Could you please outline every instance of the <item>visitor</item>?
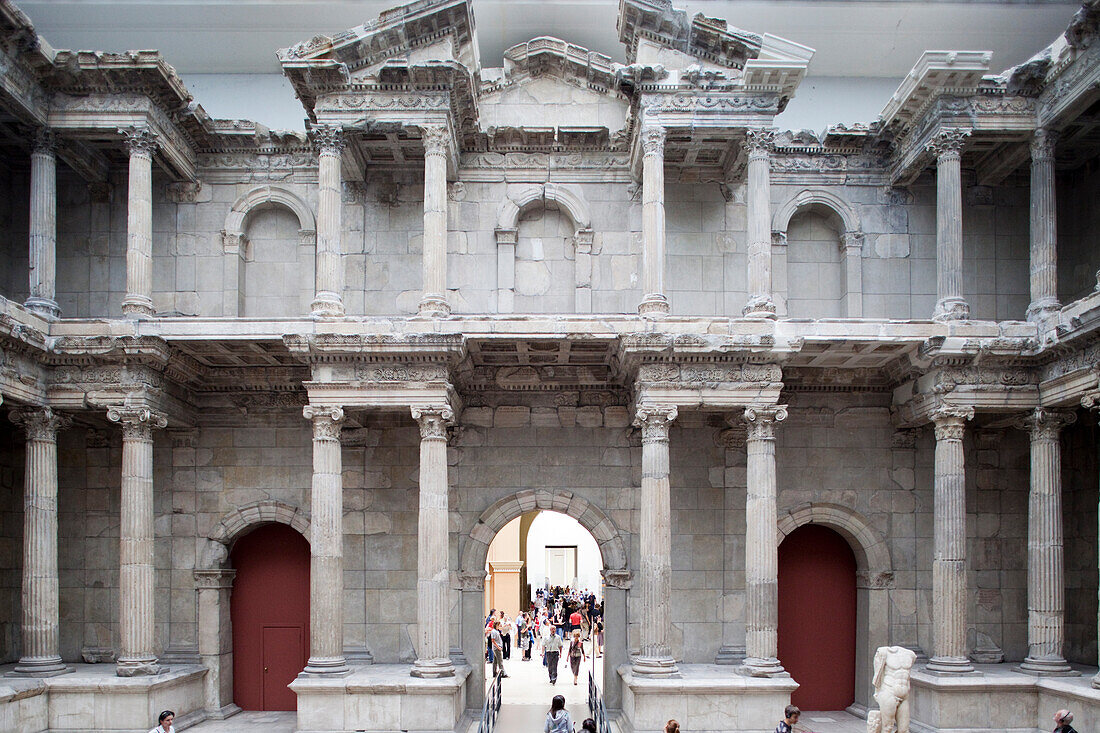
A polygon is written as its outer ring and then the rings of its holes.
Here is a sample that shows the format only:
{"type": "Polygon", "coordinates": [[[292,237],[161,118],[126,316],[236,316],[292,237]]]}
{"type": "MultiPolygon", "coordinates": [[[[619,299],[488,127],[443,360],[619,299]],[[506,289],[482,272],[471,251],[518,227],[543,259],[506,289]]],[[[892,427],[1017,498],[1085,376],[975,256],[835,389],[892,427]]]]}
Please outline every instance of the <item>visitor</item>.
{"type": "Polygon", "coordinates": [[[562,695],[555,695],[552,700],[552,704],[547,716],[544,733],[573,733],[572,722],[568,712],[565,708],[565,697],[562,695]]]}
{"type": "Polygon", "coordinates": [[[1052,733],[1077,733],[1075,729],[1071,726],[1074,717],[1069,710],[1063,709],[1056,712],[1053,717],[1056,727],[1052,733]]]}
{"type": "Polygon", "coordinates": [[[582,626],[583,617],[578,606],[569,616],[569,631],[580,630],[582,626]]]}
{"type": "Polygon", "coordinates": [[[490,636],[493,629],[496,613],[496,608],[490,610],[485,622],[484,632],[486,639],[486,651],[485,653],[486,663],[493,663],[493,650],[490,636]]]}
{"type": "Polygon", "coordinates": [[[161,712],[158,718],[158,725],[152,729],[149,733],[176,733],[173,725],[174,719],[174,712],[170,710],[166,710],[161,712]]]}
{"type": "Polygon", "coordinates": [[[558,666],[560,653],[562,646],[562,641],[560,636],[555,633],[550,633],[544,640],[543,645],[546,663],[551,684],[556,684],[558,673],[558,666]]]}
{"type": "Polygon", "coordinates": [[[680,726],[678,722],[674,719],[670,719],[666,724],[664,728],[664,733],[680,733],[680,726]]]}
{"type": "Polygon", "coordinates": [[[591,718],[588,718],[583,721],[581,729],[582,733],[597,733],[597,729],[595,721],[591,718]]]}
{"type": "Polygon", "coordinates": [[[490,638],[493,649],[493,656],[492,660],[494,677],[509,677],[504,673],[503,658],[503,641],[501,631],[502,624],[498,621],[494,625],[490,638]]]}
{"type": "Polygon", "coordinates": [[[570,666],[574,676],[574,685],[578,685],[578,679],[581,661],[587,658],[585,654],[581,637],[581,631],[579,629],[572,631],[572,640],[570,644],[568,656],[570,666]]]}
{"type": "Polygon", "coordinates": [[[510,618],[505,615],[501,624],[503,660],[509,660],[510,656],[512,635],[511,631],[512,627],[512,622],[510,618]]]}
{"type": "Polygon", "coordinates": [[[602,619],[596,621],[596,641],[597,647],[596,658],[600,658],[603,654],[604,640],[604,627],[602,619]]]}
{"type": "Polygon", "coordinates": [[[793,705],[789,705],[785,707],[784,716],[784,720],[780,721],[774,733],[791,733],[794,725],[796,725],[800,717],[801,712],[799,708],[793,705]]]}

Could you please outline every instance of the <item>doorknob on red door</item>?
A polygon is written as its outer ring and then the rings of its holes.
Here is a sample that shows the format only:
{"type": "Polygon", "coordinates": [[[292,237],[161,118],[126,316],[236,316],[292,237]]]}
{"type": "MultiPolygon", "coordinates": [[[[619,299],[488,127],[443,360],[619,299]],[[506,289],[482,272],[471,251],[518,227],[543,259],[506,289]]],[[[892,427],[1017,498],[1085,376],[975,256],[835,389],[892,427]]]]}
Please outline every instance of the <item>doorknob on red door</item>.
{"type": "Polygon", "coordinates": [[[268,668],[266,665],[264,668],[264,672],[266,673],[268,672],[268,668]]]}

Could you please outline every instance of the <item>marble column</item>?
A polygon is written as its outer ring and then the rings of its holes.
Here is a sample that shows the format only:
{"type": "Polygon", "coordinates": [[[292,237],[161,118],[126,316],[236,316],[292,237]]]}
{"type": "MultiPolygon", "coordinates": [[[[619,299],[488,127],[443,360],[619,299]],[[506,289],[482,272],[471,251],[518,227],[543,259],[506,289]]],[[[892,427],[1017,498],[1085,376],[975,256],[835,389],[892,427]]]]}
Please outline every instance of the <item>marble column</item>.
{"type": "Polygon", "coordinates": [[[119,622],[121,647],[116,666],[116,675],[124,677],[159,674],[163,670],[154,653],[154,605],[155,583],[154,548],[153,465],[153,429],[167,427],[167,417],[147,408],[111,407],[107,414],[109,421],[120,423],[123,435],[120,528],[119,622]]]}
{"type": "Polygon", "coordinates": [[[345,278],[342,242],[342,154],[346,144],[346,136],[339,126],[325,125],[316,127],[312,131],[314,142],[318,152],[319,171],[318,176],[318,204],[316,248],[315,298],[310,308],[314,317],[340,317],[346,313],[342,299],[345,278]]]}
{"type": "Polygon", "coordinates": [[[447,220],[447,160],[449,129],[442,125],[426,125],[421,127],[425,160],[422,262],[423,270],[423,292],[418,307],[418,316],[435,318],[447,316],[451,313],[446,290],[448,225],[447,220]]]}
{"type": "Polygon", "coordinates": [[[934,465],[933,642],[933,655],[927,667],[928,671],[947,674],[972,672],[973,668],[967,656],[966,641],[968,596],[967,587],[965,480],[963,442],[966,421],[974,417],[973,407],[949,405],[937,409],[933,414],[936,443],[934,465]]]}
{"type": "Polygon", "coordinates": [[[743,532],[746,501],[745,487],[747,426],[743,418],[743,411],[726,415],[725,420],[729,427],[719,431],[715,437],[716,446],[723,448],[724,460],[723,484],[724,545],[723,550],[723,598],[719,613],[722,624],[722,644],[715,657],[715,664],[741,666],[746,656],[743,605],[744,589],[730,582],[735,571],[743,569],[745,552],[743,532]]]}
{"type": "Polygon", "coordinates": [[[25,302],[26,308],[49,318],[60,317],[60,309],[56,301],[56,143],[53,132],[43,127],[35,135],[31,157],[29,231],[29,296],[25,302]]]}
{"type": "Polygon", "coordinates": [[[628,637],[627,598],[633,581],[633,574],[627,570],[605,569],[601,571],[604,582],[604,622],[605,630],[602,685],[605,705],[611,709],[622,709],[622,678],[618,671],[620,666],[630,664],[628,637]]]}
{"type": "Polygon", "coordinates": [[[419,425],[421,437],[420,448],[418,538],[417,623],[417,659],[411,671],[412,676],[431,678],[450,677],[456,672],[449,655],[449,631],[450,615],[449,592],[449,542],[447,430],[454,420],[454,413],[448,406],[414,407],[411,414],[419,425]]]}
{"type": "Polygon", "coordinates": [[[1063,656],[1065,619],[1064,588],[1064,542],[1062,502],[1060,430],[1077,419],[1071,411],[1053,411],[1038,407],[1017,424],[1030,433],[1030,476],[1028,534],[1028,639],[1029,653],[1021,665],[1022,670],[1042,675],[1068,675],[1075,674],[1063,656]]]}
{"type": "MultiPolygon", "coordinates": [[[[475,571],[459,571],[458,578],[461,588],[461,643],[464,656],[469,660],[483,659],[486,649],[484,595],[484,584],[486,573],[484,569],[475,571]]],[[[476,709],[482,705],[485,699],[486,679],[484,664],[472,663],[472,669],[466,679],[466,709],[476,709]]]]}
{"type": "Polygon", "coordinates": [[[320,675],[345,674],[350,671],[343,652],[343,599],[342,462],[340,436],[345,417],[343,409],[337,406],[319,406],[310,404],[303,407],[303,416],[313,424],[313,472],[311,486],[311,514],[310,633],[310,655],[303,674],[320,675]]]}
{"type": "Polygon", "coordinates": [[[152,161],[157,148],[159,135],[146,127],[132,127],[119,131],[124,135],[129,155],[127,214],[127,292],[122,302],[122,310],[125,315],[137,317],[148,317],[154,315],[152,292],[152,161]]]}
{"type": "MultiPolygon", "coordinates": [[[[1081,400],[1081,404],[1085,409],[1096,410],[1100,410],[1100,389],[1094,389],[1083,396],[1081,400]]],[[[1100,671],[1091,679],[1091,686],[1095,689],[1100,689],[1100,671]]],[[[1097,619],[1097,638],[1100,639],[1100,612],[1098,612],[1097,619]]],[[[1100,441],[1098,439],[1096,449],[1097,456],[1100,457],[1100,441]]],[[[1098,379],[1100,381],[1100,372],[1097,373],[1098,379]]],[[[1098,508],[1098,517],[1100,517],[1100,508],[1098,508]]],[[[1100,591],[1098,591],[1098,600],[1100,600],[1100,591]]],[[[1098,281],[1100,281],[1100,273],[1098,273],[1098,281]]]]}
{"type": "Polygon", "coordinates": [[[633,674],[640,676],[675,676],[679,674],[670,646],[671,616],[671,520],[669,470],[669,430],[678,413],[675,406],[640,405],[633,424],[642,431],[642,469],[639,505],[639,543],[641,600],[640,653],[633,661],[633,674]]]}
{"type": "Polygon", "coordinates": [[[1027,310],[1027,320],[1032,321],[1042,321],[1057,313],[1061,307],[1057,297],[1057,222],[1054,167],[1057,132],[1040,128],[1035,132],[1031,141],[1030,222],[1030,286],[1031,302],[1027,310]]]}
{"type": "Polygon", "coordinates": [[[642,183],[643,277],[643,298],[638,307],[638,313],[644,316],[659,317],[670,313],[670,305],[664,290],[666,247],[664,164],[664,150],[666,131],[663,127],[645,127],[640,134],[643,157],[642,183]]]}
{"type": "Polygon", "coordinates": [[[201,662],[207,671],[204,681],[204,707],[209,718],[223,719],[240,710],[233,702],[232,647],[230,600],[235,569],[214,569],[196,569],[193,574],[197,597],[198,623],[199,630],[198,647],[201,662]]]}
{"type": "Polygon", "coordinates": [[[778,590],[777,499],[775,437],[776,424],[787,418],[786,406],[778,405],[769,407],[750,407],[745,409],[744,418],[748,428],[746,439],[747,470],[746,531],[745,535],[746,649],[743,669],[752,676],[786,676],[785,672],[777,656],[778,590]]]}
{"type": "Polygon", "coordinates": [[[746,201],[747,207],[747,283],[749,298],[743,309],[743,316],[756,318],[776,318],[776,309],[771,290],[771,239],[770,182],[770,154],[774,147],[775,131],[761,128],[747,130],[743,145],[748,156],[746,201]]]}
{"type": "Polygon", "coordinates": [[[962,285],[962,262],[963,258],[962,225],[961,153],[971,132],[964,130],[952,129],[939,132],[926,147],[936,157],[937,169],[937,299],[933,319],[938,321],[965,320],[969,318],[969,307],[963,296],[962,285]]]}
{"type": "Polygon", "coordinates": [[[24,492],[22,592],[22,654],[15,669],[15,673],[33,676],[51,676],[73,671],[64,665],[59,653],[58,505],[57,431],[71,426],[71,419],[45,407],[13,410],[10,414],[12,421],[21,426],[26,434],[24,492]]]}

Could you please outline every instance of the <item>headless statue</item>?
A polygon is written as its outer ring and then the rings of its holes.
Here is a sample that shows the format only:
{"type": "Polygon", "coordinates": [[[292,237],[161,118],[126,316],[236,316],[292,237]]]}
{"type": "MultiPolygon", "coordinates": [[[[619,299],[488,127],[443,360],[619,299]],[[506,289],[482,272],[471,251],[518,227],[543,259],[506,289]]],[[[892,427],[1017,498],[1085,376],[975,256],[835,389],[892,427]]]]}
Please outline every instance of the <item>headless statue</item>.
{"type": "Polygon", "coordinates": [[[909,693],[910,689],[910,672],[917,656],[912,650],[898,646],[879,647],[874,656],[873,671],[874,698],[880,708],[868,715],[868,733],[910,733],[909,693]]]}

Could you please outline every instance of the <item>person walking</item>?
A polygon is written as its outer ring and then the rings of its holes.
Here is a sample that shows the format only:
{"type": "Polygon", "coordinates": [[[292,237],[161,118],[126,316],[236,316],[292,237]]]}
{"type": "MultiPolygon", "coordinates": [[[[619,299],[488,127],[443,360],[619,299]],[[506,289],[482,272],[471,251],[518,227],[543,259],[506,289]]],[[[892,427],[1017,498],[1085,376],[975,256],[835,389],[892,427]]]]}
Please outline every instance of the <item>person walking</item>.
{"type": "Polygon", "coordinates": [[[550,682],[552,684],[556,684],[558,673],[558,666],[560,653],[562,646],[562,638],[555,633],[550,633],[544,640],[543,645],[550,682]]]}
{"type": "Polygon", "coordinates": [[[574,685],[577,685],[581,662],[586,659],[580,629],[573,630],[568,655],[570,667],[574,676],[574,685]]]}
{"type": "Polygon", "coordinates": [[[1053,719],[1056,724],[1056,727],[1052,733],[1077,733],[1071,724],[1073,720],[1073,715],[1069,710],[1063,709],[1056,712],[1053,719]]]}
{"type": "Polygon", "coordinates": [[[493,654],[492,658],[493,668],[493,677],[509,677],[504,671],[503,658],[503,641],[501,631],[502,623],[498,621],[494,625],[490,635],[493,654]]]}
{"type": "Polygon", "coordinates": [[[565,708],[565,697],[562,695],[555,695],[552,700],[552,704],[547,716],[544,729],[544,733],[573,733],[572,721],[568,712],[565,708]]]}
{"type": "Polygon", "coordinates": [[[176,733],[173,725],[174,719],[174,712],[170,710],[166,710],[161,712],[158,718],[158,725],[152,729],[149,733],[176,733]]]}
{"type": "Polygon", "coordinates": [[[787,705],[784,711],[784,720],[780,721],[774,733],[791,733],[794,727],[797,723],[800,717],[801,711],[797,706],[791,705],[787,705]]]}
{"type": "Polygon", "coordinates": [[[591,718],[586,718],[582,723],[581,729],[582,733],[598,733],[595,721],[591,718]]]}
{"type": "Polygon", "coordinates": [[[512,635],[511,631],[512,627],[512,620],[505,614],[501,627],[502,641],[503,657],[505,661],[510,659],[512,635]]]}

